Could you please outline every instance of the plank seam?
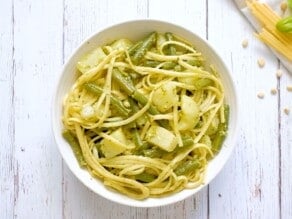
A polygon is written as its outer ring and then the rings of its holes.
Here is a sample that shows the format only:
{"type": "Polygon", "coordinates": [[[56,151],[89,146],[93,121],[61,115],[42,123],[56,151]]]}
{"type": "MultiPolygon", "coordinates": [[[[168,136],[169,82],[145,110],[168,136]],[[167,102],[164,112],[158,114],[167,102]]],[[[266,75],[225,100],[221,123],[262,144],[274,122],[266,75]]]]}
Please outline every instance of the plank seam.
{"type": "MultiPolygon", "coordinates": [[[[65,24],[65,0],[62,1],[63,7],[63,12],[62,31],[63,29],[62,34],[62,63],[64,66],[65,56],[65,24]]],[[[65,180],[64,175],[64,162],[62,158],[61,162],[62,162],[61,168],[62,178],[62,210],[62,218],[64,219],[65,217],[65,191],[64,184],[65,180]]]]}
{"type": "MultiPolygon", "coordinates": [[[[206,24],[206,39],[208,40],[209,35],[207,34],[209,34],[209,30],[208,26],[209,22],[209,9],[208,5],[209,7],[208,3],[209,4],[208,0],[206,0],[206,22],[205,20],[206,24]]],[[[207,189],[207,219],[211,218],[210,217],[210,188],[208,184],[207,189]]]]}
{"type": "MultiPolygon", "coordinates": [[[[279,167],[278,177],[278,185],[279,207],[279,218],[281,219],[282,217],[282,195],[281,191],[282,181],[282,174],[281,170],[282,162],[282,153],[281,148],[282,144],[281,139],[281,88],[281,83],[280,78],[277,78],[277,86],[278,94],[277,98],[278,104],[278,147],[279,159],[278,163],[279,167]]],[[[280,60],[278,60],[278,70],[280,67],[280,60]]]]}
{"type": "Polygon", "coordinates": [[[14,180],[13,197],[14,195],[13,210],[13,218],[17,217],[16,212],[16,204],[18,199],[19,189],[19,171],[17,161],[16,164],[17,164],[15,168],[15,164],[15,116],[14,118],[15,112],[15,87],[14,89],[16,71],[15,54],[15,26],[15,12],[14,14],[15,9],[14,4],[14,0],[12,0],[12,6],[11,11],[12,15],[11,20],[12,18],[12,63],[11,82],[12,82],[11,87],[11,94],[12,92],[11,101],[12,111],[10,115],[10,125],[12,129],[11,140],[11,145],[13,148],[12,152],[13,154],[11,164],[12,168],[11,169],[13,172],[14,180]]]}

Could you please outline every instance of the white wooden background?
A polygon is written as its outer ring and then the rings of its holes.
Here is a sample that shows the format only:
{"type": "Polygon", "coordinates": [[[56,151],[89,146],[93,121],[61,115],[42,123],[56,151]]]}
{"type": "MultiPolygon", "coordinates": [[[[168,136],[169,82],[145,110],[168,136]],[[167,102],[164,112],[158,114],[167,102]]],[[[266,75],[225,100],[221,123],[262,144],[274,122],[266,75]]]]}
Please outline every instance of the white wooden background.
{"type": "Polygon", "coordinates": [[[138,218],[257,218],[292,218],[292,111],[288,117],[283,112],[283,108],[292,106],[292,93],[287,92],[286,86],[292,83],[292,78],[265,46],[254,38],[252,29],[237,9],[231,0],[182,0],[178,1],[160,0],[24,0],[0,0],[0,218],[138,218]],[[50,114],[51,101],[57,77],[64,62],[77,45],[92,33],[110,24],[136,18],[148,18],[161,19],[182,25],[197,33],[215,46],[231,69],[234,76],[240,103],[240,130],[235,150],[222,172],[218,176],[207,188],[187,200],[168,206],[157,208],[135,208],[118,205],[96,195],[83,186],[71,173],[61,159],[53,139],[50,114]],[[259,57],[266,59],[266,66],[261,70],[256,63],[259,57]],[[249,47],[243,50],[241,42],[246,37],[249,41],[249,47]],[[275,75],[277,69],[283,69],[283,77],[279,80],[275,75]],[[277,95],[271,96],[269,90],[275,86],[278,90],[277,95]],[[255,96],[262,90],[265,94],[265,98],[261,100],[255,96]]]}

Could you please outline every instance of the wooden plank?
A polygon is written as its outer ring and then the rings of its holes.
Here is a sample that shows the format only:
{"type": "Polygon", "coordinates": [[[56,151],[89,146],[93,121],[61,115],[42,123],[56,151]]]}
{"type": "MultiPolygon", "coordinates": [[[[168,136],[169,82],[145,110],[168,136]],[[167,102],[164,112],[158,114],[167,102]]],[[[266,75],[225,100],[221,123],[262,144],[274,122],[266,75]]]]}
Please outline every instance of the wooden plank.
{"type": "MultiPolygon", "coordinates": [[[[84,39],[94,32],[101,29],[107,25],[132,19],[139,18],[143,18],[147,17],[147,0],[139,1],[132,0],[124,1],[120,0],[108,1],[94,1],[96,0],[84,1],[80,0],[78,1],[65,1],[64,40],[64,54],[66,59],[71,53],[80,43],[84,39]]],[[[145,218],[147,214],[147,209],[131,208],[114,203],[103,198],[93,193],[81,184],[64,164],[63,187],[63,218],[92,218],[96,217],[101,218],[145,218]]]]}
{"type": "MultiPolygon", "coordinates": [[[[137,218],[149,218],[158,217],[163,218],[175,215],[179,217],[183,214],[185,219],[194,216],[200,216],[205,217],[207,212],[206,203],[207,203],[206,194],[206,189],[196,196],[177,204],[155,209],[131,208],[115,204],[97,196],[82,186],[68,170],[65,166],[64,171],[64,217],[73,218],[78,218],[82,216],[91,217],[94,215],[98,215],[103,218],[117,218],[115,217],[126,218],[130,217],[137,218]],[[79,200],[75,198],[76,196],[81,197],[79,200]]],[[[148,12],[146,0],[143,4],[130,1],[123,1],[123,4],[128,4],[123,8],[128,8],[127,15],[123,14],[118,6],[119,1],[111,2],[91,2],[86,2],[66,3],[65,8],[65,57],[79,44],[82,39],[97,28],[104,26],[108,23],[116,22],[118,18],[120,20],[138,17],[146,17],[149,12],[149,18],[163,18],[158,16],[162,14],[158,12],[159,6],[155,1],[149,2],[149,10],[148,12]],[[98,9],[94,14],[88,13],[92,7],[98,9]],[[111,13],[104,12],[110,8],[111,13]]],[[[176,9],[177,16],[172,17],[171,14],[163,13],[169,21],[183,24],[192,30],[197,32],[204,37],[206,32],[205,2],[195,3],[191,1],[186,1],[181,4],[173,2],[164,6],[164,10],[167,11],[176,9]],[[177,22],[180,13],[189,15],[177,22]],[[203,21],[198,23],[198,20],[203,21]]]]}
{"type": "Polygon", "coordinates": [[[14,17],[15,77],[15,143],[14,148],[15,158],[14,163],[16,168],[15,179],[15,217],[26,218],[60,218],[62,208],[61,165],[61,160],[53,139],[50,114],[51,106],[51,98],[55,87],[56,77],[59,73],[62,62],[62,2],[55,0],[50,1],[14,0],[14,17]]]}
{"type": "Polygon", "coordinates": [[[13,5],[11,1],[0,0],[0,14],[3,16],[0,20],[0,98],[1,102],[0,109],[0,145],[1,147],[0,154],[0,207],[1,217],[6,218],[13,218],[14,202],[14,178],[17,182],[17,176],[14,177],[14,167],[13,159],[14,147],[13,143],[14,141],[14,121],[13,116],[14,86],[13,44],[13,5]]]}
{"type": "MultiPolygon", "coordinates": [[[[149,17],[155,19],[159,19],[167,21],[183,26],[196,33],[200,36],[204,38],[206,37],[206,1],[193,1],[189,0],[179,1],[161,1],[149,0],[149,17]]],[[[196,195],[178,203],[156,209],[157,208],[149,209],[148,214],[150,218],[207,218],[207,206],[208,200],[207,189],[205,189],[196,195]]]]}
{"type": "Polygon", "coordinates": [[[280,178],[279,183],[281,195],[281,199],[278,201],[281,205],[281,215],[283,219],[292,217],[292,198],[291,200],[292,194],[292,173],[291,169],[292,165],[292,108],[292,92],[287,92],[287,86],[292,86],[292,80],[291,73],[289,74],[286,69],[281,66],[281,70],[283,71],[283,75],[279,81],[279,86],[280,90],[279,97],[280,102],[279,107],[279,115],[280,123],[279,127],[281,135],[279,136],[280,162],[280,178]],[[284,108],[288,108],[290,111],[289,116],[284,113],[284,108]]]}
{"type": "Polygon", "coordinates": [[[206,15],[206,0],[198,1],[185,0],[183,1],[167,1],[165,0],[161,1],[149,0],[149,18],[165,20],[185,27],[194,32],[203,38],[206,38],[206,29],[207,31],[206,24],[207,20],[206,15]]]}
{"type": "Polygon", "coordinates": [[[279,164],[279,156],[277,136],[278,136],[278,101],[276,96],[270,95],[270,89],[276,86],[277,82],[274,73],[277,67],[277,61],[263,44],[253,37],[253,31],[243,17],[237,15],[239,13],[231,1],[227,1],[223,4],[219,1],[209,1],[208,8],[208,13],[209,41],[216,46],[217,49],[231,69],[237,89],[240,106],[240,127],[238,139],[234,153],[222,172],[214,181],[210,186],[210,199],[209,214],[210,218],[228,218],[278,218],[280,213],[278,200],[279,196],[278,184],[279,164]],[[261,70],[257,65],[257,59],[262,56],[266,61],[266,66],[261,70]],[[242,48],[241,43],[246,37],[249,41],[249,46],[245,49],[242,48]],[[265,98],[261,100],[257,98],[257,93],[261,91],[265,93],[265,98]]]}

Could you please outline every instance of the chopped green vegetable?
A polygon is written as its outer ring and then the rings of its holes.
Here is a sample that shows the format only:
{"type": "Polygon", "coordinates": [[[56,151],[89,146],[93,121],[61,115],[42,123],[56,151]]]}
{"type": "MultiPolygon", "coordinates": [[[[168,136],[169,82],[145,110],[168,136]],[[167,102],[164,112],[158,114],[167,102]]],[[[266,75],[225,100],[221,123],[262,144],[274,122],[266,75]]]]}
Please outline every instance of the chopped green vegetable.
{"type": "Polygon", "coordinates": [[[146,60],[148,61],[145,61],[144,65],[148,67],[155,67],[161,63],[162,62],[150,60],[146,60]]]}
{"type": "MultiPolygon", "coordinates": [[[[126,108],[122,102],[117,98],[112,95],[110,97],[110,101],[113,106],[119,112],[121,116],[125,116],[125,117],[129,115],[130,110],[126,108]]],[[[98,85],[94,83],[89,82],[84,84],[85,89],[86,89],[91,92],[98,96],[99,96],[103,93],[103,89],[98,86],[98,85]]]]}
{"type": "Polygon", "coordinates": [[[168,70],[173,69],[177,64],[174,62],[165,62],[162,67],[163,69],[168,70]]]}
{"type": "Polygon", "coordinates": [[[162,149],[156,148],[147,148],[144,150],[143,151],[144,156],[152,158],[155,158],[159,157],[165,153],[165,151],[160,150],[162,149]]]}
{"type": "Polygon", "coordinates": [[[180,176],[181,175],[185,175],[192,171],[192,170],[196,169],[200,167],[200,162],[198,160],[194,159],[195,160],[189,160],[185,162],[184,162],[177,167],[174,171],[176,175],[180,176]]]}
{"type": "Polygon", "coordinates": [[[292,10],[292,0],[288,0],[288,5],[292,10]]]}
{"type": "Polygon", "coordinates": [[[205,87],[209,86],[213,84],[213,81],[210,79],[206,78],[202,78],[200,79],[195,81],[194,84],[195,87],[197,87],[195,88],[199,90],[205,87]]]}
{"type": "Polygon", "coordinates": [[[186,62],[190,65],[199,67],[202,66],[202,61],[200,60],[189,60],[186,62]]]}
{"type": "Polygon", "coordinates": [[[154,181],[156,177],[154,175],[144,172],[135,176],[135,179],[142,182],[147,183],[154,181]]]}
{"type": "Polygon", "coordinates": [[[156,42],[156,32],[152,33],[151,33],[147,38],[143,40],[141,45],[137,48],[135,48],[136,50],[131,57],[132,62],[136,65],[140,63],[146,53],[156,42]]]}
{"type": "Polygon", "coordinates": [[[279,21],[278,22],[276,25],[277,29],[282,32],[287,33],[292,33],[292,16],[284,18],[279,21]]]}
{"type": "Polygon", "coordinates": [[[137,128],[133,128],[132,130],[133,138],[135,144],[138,148],[143,146],[143,143],[138,131],[137,128]]]}
{"type": "Polygon", "coordinates": [[[62,134],[63,137],[70,145],[80,166],[81,167],[82,167],[86,166],[86,162],[83,156],[82,151],[78,142],[78,141],[72,133],[68,130],[64,130],[62,134]]]}
{"type": "Polygon", "coordinates": [[[225,105],[224,107],[224,111],[225,121],[224,123],[220,123],[218,127],[218,129],[214,138],[212,142],[212,150],[214,153],[218,153],[220,150],[227,135],[228,126],[229,120],[229,105],[225,105]]]}
{"type": "MultiPolygon", "coordinates": [[[[120,70],[116,69],[114,69],[113,72],[113,77],[119,85],[123,91],[124,91],[130,96],[137,101],[142,105],[146,105],[148,101],[148,98],[138,91],[136,89],[133,84],[133,83],[129,77],[126,77],[126,73],[123,74],[120,70]]],[[[155,107],[151,106],[150,105],[149,112],[152,114],[158,114],[159,112],[155,107]]]]}
{"type": "Polygon", "coordinates": [[[112,74],[114,80],[118,83],[122,90],[126,92],[128,95],[132,95],[136,89],[134,86],[130,76],[127,74],[121,71],[116,68],[114,68],[112,74]]]}
{"type": "Polygon", "coordinates": [[[208,135],[204,135],[201,140],[202,143],[208,146],[212,147],[212,142],[209,136],[208,135]]]}
{"type": "MultiPolygon", "coordinates": [[[[176,50],[174,46],[173,45],[169,45],[165,48],[167,48],[167,53],[165,54],[170,55],[176,55],[176,50]]],[[[172,41],[173,39],[173,34],[168,32],[166,33],[165,34],[166,40],[168,41],[172,41]]]]}
{"type": "Polygon", "coordinates": [[[130,47],[128,51],[130,56],[131,56],[136,52],[138,48],[140,48],[143,42],[144,41],[138,41],[137,43],[130,47]]]}
{"type": "Polygon", "coordinates": [[[194,144],[194,141],[191,137],[187,136],[182,136],[183,147],[185,147],[190,146],[194,144]]]}

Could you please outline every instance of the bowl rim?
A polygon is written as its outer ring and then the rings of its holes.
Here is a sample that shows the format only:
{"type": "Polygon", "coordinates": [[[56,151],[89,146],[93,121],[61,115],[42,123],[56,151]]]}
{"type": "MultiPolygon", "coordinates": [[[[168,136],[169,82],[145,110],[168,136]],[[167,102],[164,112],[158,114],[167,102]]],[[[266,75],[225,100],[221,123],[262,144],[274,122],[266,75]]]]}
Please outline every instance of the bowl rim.
{"type": "MultiPolygon", "coordinates": [[[[168,205],[173,204],[186,199],[196,194],[201,191],[213,181],[216,176],[221,172],[226,164],[230,159],[231,155],[234,150],[236,141],[238,135],[239,119],[237,118],[239,114],[239,109],[238,94],[237,89],[235,85],[234,79],[229,68],[219,54],[215,46],[211,44],[208,40],[200,36],[195,32],[180,24],[175,23],[171,22],[161,19],[154,19],[146,18],[144,19],[132,19],[120,22],[116,22],[102,27],[98,29],[88,36],[80,43],[73,50],[70,54],[65,60],[57,77],[53,92],[51,115],[52,127],[54,139],[62,158],[62,162],[64,162],[76,178],[87,188],[94,193],[114,203],[132,207],[140,207],[144,208],[159,207],[168,205]],[[152,22],[159,23],[165,25],[169,25],[179,29],[183,29],[184,31],[188,32],[207,46],[210,51],[214,54],[221,64],[226,70],[225,74],[229,77],[230,81],[229,81],[233,91],[234,102],[234,106],[233,110],[235,117],[234,127],[233,128],[234,132],[230,140],[229,146],[230,148],[223,163],[217,170],[209,179],[208,182],[205,183],[196,188],[192,189],[195,190],[183,196],[177,196],[180,192],[169,195],[177,198],[169,199],[167,200],[155,205],[148,204],[148,202],[144,202],[139,200],[135,200],[135,205],[128,203],[128,201],[114,199],[107,195],[96,191],[92,188],[88,184],[81,176],[76,173],[73,167],[69,163],[66,159],[61,149],[61,143],[58,139],[57,134],[60,130],[57,130],[57,121],[56,117],[57,107],[55,107],[59,89],[61,85],[61,80],[63,76],[65,71],[70,64],[70,61],[79,50],[83,47],[92,39],[108,29],[111,29],[121,25],[125,25],[133,23],[138,22],[152,22]]],[[[106,189],[111,193],[114,192],[106,188],[106,189]]],[[[162,199],[165,197],[161,197],[162,199]]]]}

